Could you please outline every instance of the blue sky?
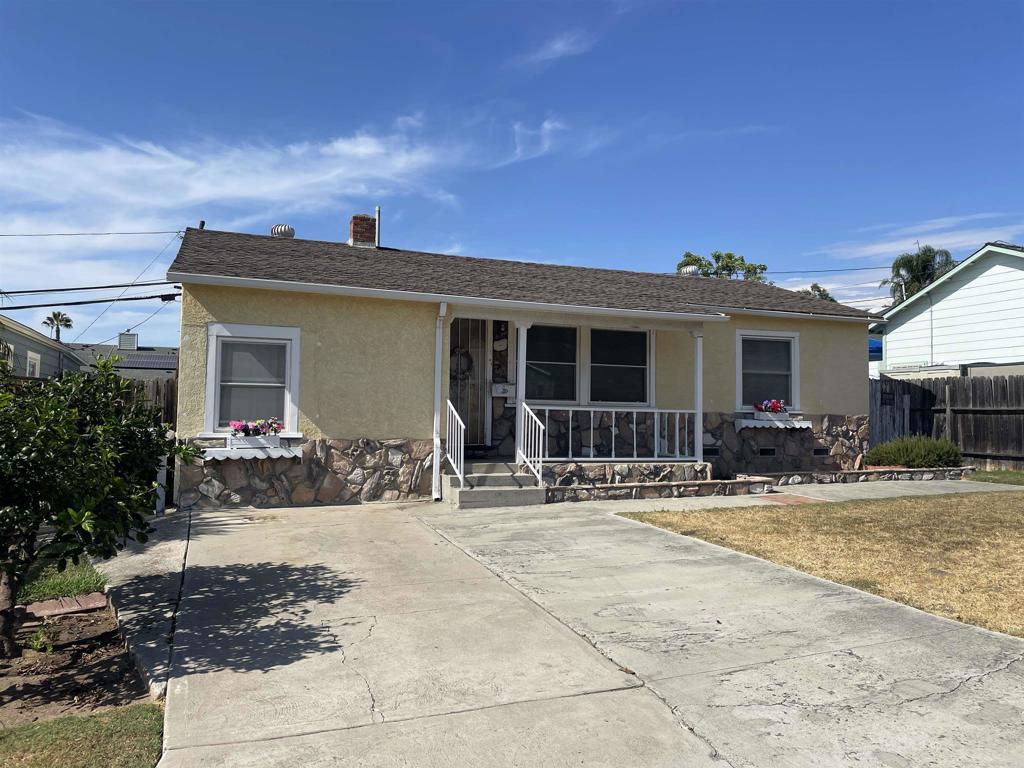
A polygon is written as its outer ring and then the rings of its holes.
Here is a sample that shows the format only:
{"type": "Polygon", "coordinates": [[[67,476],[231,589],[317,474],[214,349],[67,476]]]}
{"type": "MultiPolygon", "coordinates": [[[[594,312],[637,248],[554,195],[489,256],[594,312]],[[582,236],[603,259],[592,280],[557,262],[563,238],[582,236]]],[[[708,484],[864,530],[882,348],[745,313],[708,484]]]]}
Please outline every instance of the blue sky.
{"type": "MultiPolygon", "coordinates": [[[[1024,95],[1021,91],[1024,4],[1017,2],[840,2],[338,3],[46,3],[5,0],[0,6],[0,229],[2,233],[179,229],[205,219],[209,228],[266,233],[273,223],[291,223],[300,237],[342,241],[350,214],[383,207],[385,245],[481,256],[671,272],[682,251],[733,250],[778,272],[879,267],[877,271],[772,276],[781,285],[799,287],[815,279],[866,308],[891,257],[921,241],[966,255],[987,239],[1024,240],[1024,95]]],[[[132,280],[170,240],[165,236],[91,238],[0,238],[0,289],[14,290],[132,280]]],[[[139,302],[111,307],[79,340],[97,342],[147,318],[160,303],[139,302]]],[[[169,306],[139,328],[143,343],[176,343],[177,306],[169,306]]],[[[178,245],[172,242],[141,279],[161,278],[178,245]]],[[[69,307],[78,335],[103,307],[69,307]]],[[[48,309],[9,312],[35,327],[48,309]]]]}

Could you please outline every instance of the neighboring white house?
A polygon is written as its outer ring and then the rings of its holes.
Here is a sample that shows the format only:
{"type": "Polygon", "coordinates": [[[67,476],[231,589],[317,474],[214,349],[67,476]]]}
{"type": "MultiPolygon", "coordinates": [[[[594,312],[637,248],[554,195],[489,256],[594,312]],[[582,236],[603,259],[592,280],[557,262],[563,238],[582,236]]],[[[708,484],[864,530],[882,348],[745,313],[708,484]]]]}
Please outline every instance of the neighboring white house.
{"type": "Polygon", "coordinates": [[[884,313],[885,322],[872,327],[872,332],[882,334],[883,353],[877,370],[881,375],[898,378],[922,378],[934,376],[979,375],[1024,375],[1024,246],[1004,243],[988,243],[932,284],[884,313]]]}

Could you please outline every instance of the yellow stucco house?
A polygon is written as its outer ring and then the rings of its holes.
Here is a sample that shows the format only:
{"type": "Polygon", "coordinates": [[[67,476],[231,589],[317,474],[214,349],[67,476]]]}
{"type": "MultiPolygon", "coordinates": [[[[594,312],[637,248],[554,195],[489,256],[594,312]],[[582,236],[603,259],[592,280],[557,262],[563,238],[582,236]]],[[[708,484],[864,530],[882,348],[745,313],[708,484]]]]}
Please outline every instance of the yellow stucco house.
{"type": "Polygon", "coordinates": [[[167,278],[182,284],[177,432],[205,449],[203,462],[180,468],[176,494],[182,506],[329,504],[451,496],[465,505],[563,499],[729,492],[737,474],[852,468],[867,447],[867,327],[877,318],[857,309],[760,283],[441,255],[380,247],[375,217],[353,216],[348,243],[301,240],[281,225],[269,237],[189,228],[167,278]],[[232,435],[230,422],[278,418],[281,432],[264,436],[232,435]],[[767,399],[786,400],[789,413],[759,414],[753,405],[767,399]]]}

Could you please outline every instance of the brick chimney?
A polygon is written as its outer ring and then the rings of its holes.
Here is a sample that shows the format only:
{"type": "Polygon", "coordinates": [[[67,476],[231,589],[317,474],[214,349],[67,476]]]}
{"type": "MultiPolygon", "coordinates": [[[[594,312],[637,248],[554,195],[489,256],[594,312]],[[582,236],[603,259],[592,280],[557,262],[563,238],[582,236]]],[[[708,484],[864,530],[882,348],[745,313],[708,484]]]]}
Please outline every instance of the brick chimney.
{"type": "Polygon", "coordinates": [[[376,247],[377,222],[374,216],[366,214],[356,214],[351,217],[350,224],[350,231],[349,244],[362,247],[376,247]]]}

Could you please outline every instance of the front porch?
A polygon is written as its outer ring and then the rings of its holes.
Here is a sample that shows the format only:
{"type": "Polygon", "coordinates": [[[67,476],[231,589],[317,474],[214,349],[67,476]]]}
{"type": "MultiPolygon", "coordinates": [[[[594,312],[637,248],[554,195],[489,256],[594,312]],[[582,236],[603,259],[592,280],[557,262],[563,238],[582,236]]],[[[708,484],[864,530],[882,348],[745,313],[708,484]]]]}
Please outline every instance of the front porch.
{"type": "Polygon", "coordinates": [[[594,316],[479,317],[458,309],[438,319],[438,366],[447,367],[446,398],[435,417],[438,441],[443,440],[443,463],[458,488],[466,486],[467,462],[478,460],[505,462],[530,474],[536,486],[631,483],[678,483],[710,480],[710,470],[703,462],[702,395],[703,323],[688,319],[648,319],[594,316]],[[565,468],[588,466],[586,471],[565,468]]]}

